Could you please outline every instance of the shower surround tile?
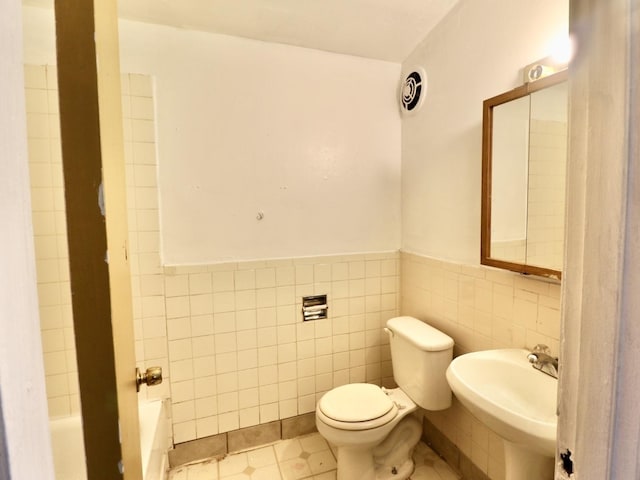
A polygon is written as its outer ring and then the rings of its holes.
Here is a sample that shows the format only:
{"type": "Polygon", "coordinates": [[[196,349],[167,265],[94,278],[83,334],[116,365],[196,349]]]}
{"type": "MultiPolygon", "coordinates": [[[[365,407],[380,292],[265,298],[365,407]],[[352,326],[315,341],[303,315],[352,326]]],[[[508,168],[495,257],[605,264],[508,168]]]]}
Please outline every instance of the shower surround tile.
{"type": "MultiPolygon", "coordinates": [[[[47,339],[46,376],[49,411],[51,417],[70,415],[79,411],[79,403],[69,279],[68,255],[62,173],[57,82],[57,71],[55,67],[26,65],[25,70],[25,89],[27,105],[31,191],[34,199],[33,216],[42,336],[47,339]],[[52,341],[61,335],[65,338],[64,346],[52,341]],[[68,382],[65,386],[61,375],[65,375],[68,382]]],[[[145,75],[126,75],[121,76],[125,158],[133,298],[137,366],[144,367],[147,360],[163,367],[165,374],[169,374],[164,276],[160,266],[155,154],[155,147],[152,130],[154,116],[152,79],[145,75]]],[[[170,394],[166,383],[146,392],[141,392],[142,396],[165,398],[170,394]]]]}

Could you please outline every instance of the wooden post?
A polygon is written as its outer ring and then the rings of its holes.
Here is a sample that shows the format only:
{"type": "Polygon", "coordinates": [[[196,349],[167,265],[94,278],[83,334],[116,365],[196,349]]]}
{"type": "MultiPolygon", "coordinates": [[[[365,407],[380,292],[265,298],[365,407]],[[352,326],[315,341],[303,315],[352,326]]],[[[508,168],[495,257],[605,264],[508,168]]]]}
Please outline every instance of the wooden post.
{"type": "Polygon", "coordinates": [[[69,248],[72,300],[88,478],[93,480],[121,478],[123,470],[126,480],[142,479],[141,471],[138,418],[135,388],[135,363],[130,276],[127,258],[127,222],[125,197],[124,165],[116,0],[58,0],[55,4],[62,149],[69,248]]]}

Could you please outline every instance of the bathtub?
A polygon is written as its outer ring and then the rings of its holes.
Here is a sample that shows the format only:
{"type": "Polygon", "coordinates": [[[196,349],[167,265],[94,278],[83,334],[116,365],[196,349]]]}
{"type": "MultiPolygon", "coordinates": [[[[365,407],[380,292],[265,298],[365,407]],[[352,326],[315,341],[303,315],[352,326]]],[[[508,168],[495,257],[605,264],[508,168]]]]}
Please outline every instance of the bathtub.
{"type": "MultiPolygon", "coordinates": [[[[143,480],[166,480],[168,467],[167,453],[169,445],[169,424],[163,402],[158,400],[139,404],[140,434],[143,475],[143,480]]],[[[83,461],[84,457],[84,445],[81,426],[81,419],[79,415],[50,420],[50,425],[56,480],[87,480],[86,469],[83,461]]]]}

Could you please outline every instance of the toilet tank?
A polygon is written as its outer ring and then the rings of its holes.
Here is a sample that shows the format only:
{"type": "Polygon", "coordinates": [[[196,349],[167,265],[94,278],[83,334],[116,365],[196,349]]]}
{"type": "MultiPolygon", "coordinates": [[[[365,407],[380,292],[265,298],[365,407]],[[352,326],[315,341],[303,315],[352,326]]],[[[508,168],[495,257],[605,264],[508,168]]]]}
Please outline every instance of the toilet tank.
{"type": "Polygon", "coordinates": [[[413,317],[404,316],[392,318],[387,321],[387,330],[389,335],[394,379],[397,384],[416,404],[428,410],[440,410],[448,408],[451,404],[451,391],[445,373],[452,359],[454,342],[451,337],[423,322],[413,317]]]}

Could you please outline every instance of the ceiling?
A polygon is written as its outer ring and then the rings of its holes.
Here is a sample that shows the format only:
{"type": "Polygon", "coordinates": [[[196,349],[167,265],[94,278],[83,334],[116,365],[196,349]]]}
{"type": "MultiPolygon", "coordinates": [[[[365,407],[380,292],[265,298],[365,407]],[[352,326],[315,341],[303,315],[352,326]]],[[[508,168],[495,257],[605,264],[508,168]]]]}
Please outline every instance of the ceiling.
{"type": "MultiPolygon", "coordinates": [[[[128,19],[189,29],[226,34],[269,42],[274,42],[400,63],[405,59],[433,27],[451,10],[459,0],[212,0],[119,0],[120,17],[128,19]]],[[[24,4],[39,6],[52,7],[53,0],[24,0],[24,4]]]]}

